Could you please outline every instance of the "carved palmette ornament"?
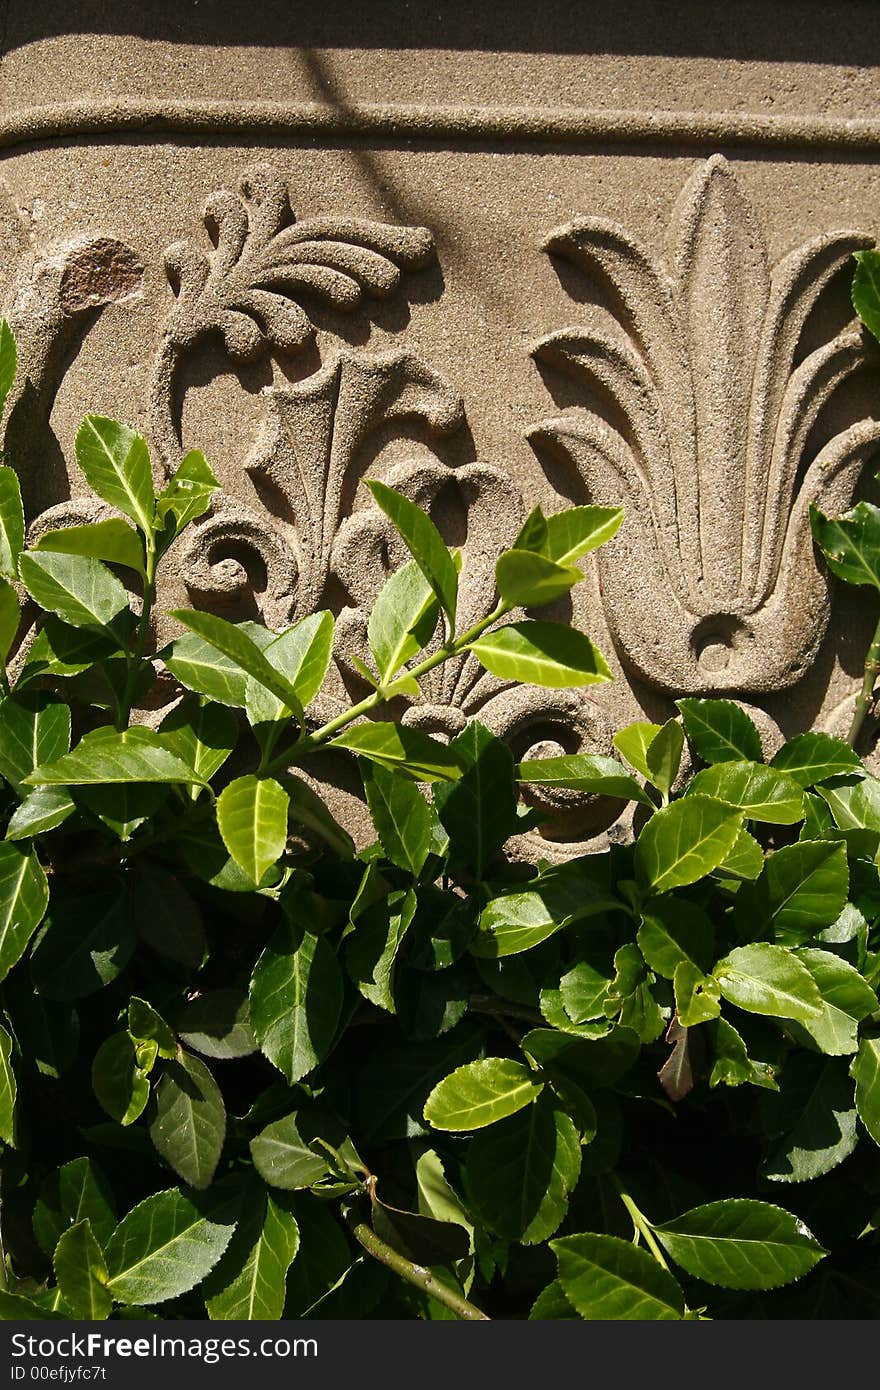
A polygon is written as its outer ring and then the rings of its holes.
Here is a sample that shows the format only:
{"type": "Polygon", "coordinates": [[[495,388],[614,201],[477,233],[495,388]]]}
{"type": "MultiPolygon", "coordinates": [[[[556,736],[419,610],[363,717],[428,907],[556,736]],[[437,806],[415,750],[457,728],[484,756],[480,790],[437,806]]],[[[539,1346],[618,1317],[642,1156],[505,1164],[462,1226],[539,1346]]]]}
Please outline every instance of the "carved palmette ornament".
{"type": "Polygon", "coordinates": [[[816,565],[809,529],[809,502],[835,513],[848,505],[859,470],[880,440],[880,421],[864,419],[827,442],[812,460],[806,455],[809,432],[834,392],[864,362],[862,337],[854,325],[797,361],[805,321],[831,276],[872,239],[847,230],[818,236],[769,269],[761,231],[726,159],[716,155],[698,168],[685,186],[673,218],[671,264],[659,265],[620,225],[601,217],[582,217],[550,234],[544,249],[576,265],[598,284],[608,308],[595,305],[584,325],[553,333],[535,347],[537,360],[578,377],[602,402],[603,412],[577,408],[535,427],[530,438],[575,466],[587,499],[624,505],[626,518],[614,545],[598,555],[604,607],[614,641],[627,666],[653,685],[674,692],[771,692],[791,685],[809,669],[827,627],[829,609],[827,577],[816,565]]]}

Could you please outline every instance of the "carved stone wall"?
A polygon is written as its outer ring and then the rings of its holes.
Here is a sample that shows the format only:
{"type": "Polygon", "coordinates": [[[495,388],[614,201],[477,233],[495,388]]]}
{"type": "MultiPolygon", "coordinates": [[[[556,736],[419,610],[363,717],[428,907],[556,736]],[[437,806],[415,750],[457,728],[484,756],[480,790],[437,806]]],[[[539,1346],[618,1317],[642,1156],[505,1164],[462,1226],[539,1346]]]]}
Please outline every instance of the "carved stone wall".
{"type": "MultiPolygon", "coordinates": [[[[337,695],[356,689],[368,607],[402,552],[359,481],[379,475],[431,510],[450,542],[463,546],[462,621],[490,611],[494,557],[536,500],[552,511],[569,502],[623,503],[627,519],[567,615],[597,638],[615,668],[615,684],[582,692],[510,691],[468,659],[442,669],[405,718],[448,735],[476,714],[524,752],[608,750],[614,728],[640,715],[663,720],[680,693],[721,693],[746,703],[772,745],[805,726],[841,729],[874,615],[858,596],[834,594],[812,551],[806,513],[812,499],[833,513],[872,487],[871,457],[880,452],[880,369],[847,304],[852,251],[873,244],[880,222],[880,29],[873,0],[742,0],[734,7],[704,0],[511,3],[488,12],[457,3],[196,3],[5,0],[0,38],[0,290],[19,342],[21,375],[3,424],[35,533],[91,511],[72,460],[74,431],[86,410],[119,416],[148,434],[159,469],[170,469],[185,447],[203,447],[223,484],[215,509],[178,547],[161,606],[211,605],[231,619],[259,616],[275,628],[326,605],[338,614],[337,695]]],[[[558,816],[532,851],[565,855],[625,830],[613,805],[557,797],[558,816]]],[[[351,771],[329,762],[323,773],[345,803],[351,771]]]]}

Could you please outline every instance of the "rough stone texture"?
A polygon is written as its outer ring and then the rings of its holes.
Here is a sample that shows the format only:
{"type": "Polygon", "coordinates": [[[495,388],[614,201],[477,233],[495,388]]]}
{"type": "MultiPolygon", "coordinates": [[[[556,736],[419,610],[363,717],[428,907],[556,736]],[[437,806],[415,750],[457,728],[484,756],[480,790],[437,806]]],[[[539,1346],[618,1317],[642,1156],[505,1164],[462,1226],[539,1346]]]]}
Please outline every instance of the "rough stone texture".
{"type": "MultiPolygon", "coordinates": [[[[833,513],[871,486],[870,461],[880,442],[878,355],[853,323],[846,292],[853,250],[873,243],[878,225],[880,27],[873,0],[746,0],[734,7],[704,0],[511,3],[485,12],[469,3],[211,3],[5,0],[0,68],[0,291],[19,340],[22,374],[6,415],[6,440],[36,530],[96,514],[71,463],[73,433],[86,410],[115,415],[145,430],[161,476],[188,446],[204,448],[223,483],[213,514],[182,540],[160,595],[165,608],[192,602],[280,626],[324,605],[338,614],[338,690],[357,690],[369,605],[403,552],[359,481],[378,475],[429,508],[463,554],[462,621],[490,610],[494,557],[533,504],[624,503],[627,522],[576,593],[574,619],[597,638],[616,670],[614,685],[577,692],[510,691],[467,658],[437,672],[405,719],[447,735],[477,713],[523,753],[609,749],[613,728],[635,717],[668,718],[677,694],[718,692],[749,702],[769,747],[805,726],[843,728],[874,613],[862,595],[830,594],[805,524],[811,498],[833,513]]],[[[530,851],[562,855],[626,830],[615,805],[546,793],[560,816],[530,851]]],[[[338,764],[326,776],[352,785],[338,764]]]]}

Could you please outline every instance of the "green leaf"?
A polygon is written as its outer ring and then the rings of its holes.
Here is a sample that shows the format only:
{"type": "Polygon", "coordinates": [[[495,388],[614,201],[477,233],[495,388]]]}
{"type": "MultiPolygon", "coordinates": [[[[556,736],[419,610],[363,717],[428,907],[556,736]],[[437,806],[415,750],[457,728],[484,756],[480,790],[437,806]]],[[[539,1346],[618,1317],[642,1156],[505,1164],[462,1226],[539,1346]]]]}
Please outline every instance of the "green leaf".
{"type": "MultiPolygon", "coordinates": [[[[170,615],[229,659],[244,672],[279,698],[301,721],[303,712],[297,693],[291,682],[274,667],[264,654],[263,650],[241,625],[232,624],[214,614],[193,610],[172,610],[170,615]]],[[[215,690],[203,692],[228,704],[215,690]]]]}
{"type": "Polygon", "coordinates": [[[878,1002],[876,993],[856,969],[840,957],[828,951],[812,948],[797,950],[796,957],[809,971],[815,982],[821,996],[823,1012],[820,1018],[802,1022],[800,1026],[806,1031],[823,1053],[834,1056],[845,1055],[856,1052],[858,1044],[858,1023],[877,1010],[878,1002]]]}
{"type": "Polygon", "coordinates": [[[66,677],[78,675],[100,662],[113,658],[119,652],[119,642],[114,638],[109,639],[99,630],[70,627],[52,614],[47,614],[28,652],[16,689],[18,694],[26,684],[47,675],[66,677]]]}
{"type": "Polygon", "coordinates": [[[776,1091],[778,1087],[772,1068],[764,1062],[755,1061],[749,1056],[743,1037],[725,1018],[719,1017],[711,1026],[711,1034],[713,1038],[715,1058],[710,1077],[710,1086],[714,1087],[720,1084],[735,1086],[750,1083],[762,1088],[776,1091]]]}
{"type": "Polygon", "coordinates": [[[454,561],[439,532],[427,514],[397,491],[375,480],[368,480],[366,484],[376,502],[389,518],[403,539],[415,561],[448,617],[451,633],[455,631],[458,575],[454,561]]]}
{"type": "Polygon", "coordinates": [[[516,781],[532,785],[565,788],[586,793],[640,802],[653,808],[654,804],[641,787],[615,759],[601,756],[573,754],[526,761],[519,764],[516,770],[516,781]]]}
{"type": "Polygon", "coordinates": [[[702,795],[688,796],[655,813],[645,826],[637,842],[635,860],[637,870],[642,879],[655,894],[698,881],[719,866],[732,850],[742,824],[742,812],[722,802],[702,795]]]}
{"type": "Polygon", "coordinates": [[[849,890],[849,875],[846,847],[843,843],[824,840],[807,840],[781,848],[767,858],[755,887],[761,911],[771,918],[776,939],[783,945],[800,945],[836,921],[846,904],[849,890]]]}
{"type": "Polygon", "coordinates": [[[812,1181],[831,1171],[853,1153],[857,1140],[856,1113],[853,1082],[842,1063],[801,1052],[788,1059],[783,1072],[781,1094],[767,1098],[766,1117],[772,1117],[774,1140],[761,1168],[761,1175],[770,1181],[792,1183],[812,1181]]]}
{"type": "Polygon", "coordinates": [[[257,1172],[270,1186],[284,1190],[296,1190],[310,1187],[322,1181],[330,1171],[327,1152],[313,1145],[313,1137],[305,1125],[309,1137],[304,1137],[298,1116],[290,1114],[269,1124],[250,1141],[250,1151],[257,1172]]]}
{"type": "Polygon", "coordinates": [[[5,842],[0,845],[0,979],[4,978],[18,961],[43,918],[49,901],[49,890],[46,875],[35,853],[23,853],[15,844],[5,842]]]}
{"type": "Polygon", "coordinates": [[[852,776],[835,780],[833,786],[818,786],[817,791],[830,808],[836,824],[841,830],[860,829],[880,831],[880,780],[871,776],[852,776]]]}
{"type": "Polygon", "coordinates": [[[124,1303],[150,1305],[174,1298],[199,1284],[221,1257],[233,1234],[235,1214],[225,1197],[212,1199],[191,1197],[179,1189],[169,1189],[150,1196],[126,1215],[106,1245],[106,1258],[110,1277],[108,1287],[114,1298],[124,1303]]]}
{"type": "Polygon", "coordinates": [[[70,753],[40,765],[24,780],[25,784],[80,786],[135,782],[144,783],[188,784],[205,785],[204,780],[175,754],[163,736],[141,726],[134,726],[121,732],[104,727],[86,734],[70,753]]]}
{"type": "Polygon", "coordinates": [[[95,816],[123,842],[130,840],[134,832],[155,814],[168,798],[169,790],[167,784],[118,783],[114,784],[83,786],[76,788],[75,804],[95,816]]]}
{"type": "Polygon", "coordinates": [[[444,1222],[456,1224],[462,1228],[468,1237],[468,1249],[473,1254],[475,1229],[457,1194],[446,1178],[443,1161],[437,1152],[429,1149],[420,1154],[415,1166],[418,1194],[418,1212],[444,1222]]]}
{"type": "Polygon", "coordinates": [[[386,856],[397,867],[417,877],[423,868],[433,840],[433,826],[430,808],[421,791],[408,779],[378,763],[365,763],[362,768],[363,782],[372,821],[386,856]]]}
{"type": "Polygon", "coordinates": [[[861,769],[860,758],[845,741],[820,732],[807,732],[796,736],[784,744],[772,759],[771,766],[789,776],[805,789],[832,777],[861,769]]]}
{"type": "Polygon", "coordinates": [[[398,771],[417,781],[432,782],[440,780],[454,780],[462,775],[461,760],[453,749],[417,729],[384,721],[357,724],[332,740],[329,746],[343,748],[393,771],[398,771]]]}
{"type": "Polygon", "coordinates": [[[454,865],[463,865],[481,879],[500,848],[517,827],[517,811],[513,756],[507,745],[477,720],[472,720],[451,742],[450,747],[465,769],[458,782],[434,785],[434,800],[441,824],[449,836],[451,858],[454,865]]]}
{"type": "Polygon", "coordinates": [[[15,1148],[15,1130],[17,1087],[15,1074],[12,1064],[13,1043],[9,1033],[0,1024],[0,1141],[15,1148]]]}
{"type": "Polygon", "coordinates": [[[247,673],[232,659],[194,633],[188,633],[170,644],[161,654],[168,670],[187,689],[222,705],[238,708],[245,708],[248,679],[247,673]]]}
{"type": "Polygon", "coordinates": [[[295,1216],[262,1190],[254,1188],[245,1203],[241,1219],[222,1259],[212,1272],[204,1288],[208,1317],[213,1320],[280,1320],[284,1311],[287,1273],[298,1252],[300,1240],[299,1228],[295,1216]]]}
{"type": "Polygon", "coordinates": [[[744,828],[739,832],[733,848],[714,872],[719,877],[736,879],[742,881],[751,881],[759,877],[764,867],[765,857],[761,844],[744,828]]]}
{"type": "Polygon", "coordinates": [[[17,594],[11,584],[4,580],[0,580],[0,664],[5,664],[17,635],[21,620],[21,610],[17,594]]]}
{"type": "Polygon", "coordinates": [[[660,791],[663,797],[667,799],[679,770],[684,744],[684,734],[681,724],[676,720],[672,719],[662,726],[647,748],[645,758],[651,783],[660,791]]]}
{"type": "Polygon", "coordinates": [[[177,1056],[176,1038],[173,1031],[158,1012],[146,1000],[132,995],[128,1008],[128,1031],[134,1042],[155,1041],[157,1045],[158,1055],[166,1059],[171,1059],[177,1056]]]}
{"type": "Polygon", "coordinates": [[[100,522],[73,526],[44,532],[35,543],[35,551],[47,551],[84,556],[104,562],[122,564],[143,575],[145,563],[143,543],[135,530],[120,518],[112,518],[100,522]]]}
{"type": "Polygon", "coordinates": [[[82,998],[103,988],[118,976],[131,958],[136,942],[124,885],[111,877],[106,886],[87,894],[64,893],[53,895],[45,923],[36,939],[31,956],[31,972],[35,988],[46,998],[64,1000],[82,998]]]}
{"type": "Polygon", "coordinates": [[[645,721],[635,721],[618,732],[613,739],[613,745],[630,765],[642,776],[650,781],[650,771],[647,760],[647,751],[656,736],[660,731],[660,725],[645,721]]]}
{"type": "Polygon", "coordinates": [[[670,1256],[690,1274],[712,1284],[727,1288],[768,1290],[785,1285],[808,1273],[827,1253],[797,1217],[769,1203],[746,1199],[728,1199],[697,1207],[654,1229],[656,1237],[670,1256]]]}
{"type": "Polygon", "coordinates": [[[524,550],[512,549],[501,553],[495,568],[496,584],[501,597],[509,606],[536,607],[548,604],[565,594],[584,577],[579,569],[558,564],[544,555],[524,550]]]}
{"type": "Polygon", "coordinates": [[[79,1157],[57,1168],[43,1182],[33,1215],[34,1233],[41,1250],[51,1257],[62,1234],[77,1222],[87,1219],[99,1243],[105,1244],[115,1230],[117,1220],[112,1191],[103,1173],[88,1157],[79,1157]]]}
{"type": "Polygon", "coordinates": [[[146,1106],[150,1095],[148,1071],[139,1065],[136,1044],[127,1032],[111,1034],[101,1045],[94,1058],[91,1073],[92,1088],[102,1108],[119,1125],[128,1126],[138,1118],[146,1106]]]}
{"type": "Polygon", "coordinates": [[[306,617],[281,634],[265,648],[266,660],[288,680],[296,693],[301,707],[305,709],[321,690],[331,658],[335,624],[333,614],[326,610],[306,617]]]}
{"type": "Polygon", "coordinates": [[[540,550],[559,565],[571,565],[588,553],[608,541],[615,535],[623,520],[624,513],[622,508],[609,508],[594,506],[580,506],[568,508],[545,519],[545,538],[540,550]]]}
{"type": "Polygon", "coordinates": [[[535,1073],[521,1063],[501,1058],[489,1058],[462,1065],[433,1088],[424,1107],[425,1118],[434,1128],[448,1130],[472,1130],[493,1124],[531,1104],[543,1090],[543,1083],[535,1073]]]}
{"type": "Polygon", "coordinates": [[[198,1058],[181,1051],[177,1059],[168,1063],[156,1090],[156,1113],[150,1127],[150,1136],[157,1151],[189,1187],[199,1190],[209,1187],[214,1177],[223,1147],[226,1131],[226,1111],[221,1091],[206,1065],[198,1058]]]}
{"type": "Polygon", "coordinates": [[[627,1241],[607,1235],[583,1234],[568,1236],[552,1241],[550,1247],[558,1258],[559,1280],[565,1295],[583,1319],[590,1320],[677,1320],[683,1318],[685,1307],[683,1293],[673,1277],[659,1265],[651,1255],[627,1241]]]}
{"type": "Polygon", "coordinates": [[[371,1192],[372,1204],[372,1225],[377,1236],[406,1259],[423,1266],[442,1264],[448,1267],[469,1256],[470,1240],[466,1231],[457,1223],[438,1220],[432,1217],[394,1207],[380,1200],[374,1184],[371,1192]]]}
{"type": "Polygon", "coordinates": [[[136,861],[132,885],[132,905],[133,923],[138,936],[150,949],[162,957],[165,964],[172,963],[188,971],[200,967],[206,952],[205,934],[199,909],[193,898],[184,889],[178,879],[157,864],[136,861]]]}
{"type": "Polygon", "coordinates": [[[54,1252],[53,1263],[57,1284],[65,1303],[75,1318],[90,1320],[102,1320],[107,1318],[112,1310],[113,1300],[107,1289],[108,1272],[103,1252],[93,1233],[87,1218],[64,1231],[54,1252]]]}
{"type": "Polygon", "coordinates": [[[872,1139],[880,1146],[880,1037],[863,1037],[860,1042],[857,1055],[852,1064],[851,1073],[856,1083],[855,1098],[858,1115],[872,1139]]]}
{"type": "Polygon", "coordinates": [[[643,909],[642,922],[637,934],[638,945],[647,964],[657,973],[670,979],[675,975],[676,967],[683,961],[687,961],[701,973],[707,973],[712,963],[714,934],[711,920],[704,911],[691,902],[681,898],[663,897],[647,901],[643,909]]]}
{"type": "Polygon", "coordinates": [[[167,538],[163,537],[163,550],[193,520],[204,514],[210,507],[214,492],[220,485],[202,453],[195,449],[187,453],[181,461],[173,477],[159,495],[156,504],[156,516],[158,528],[166,530],[167,538]],[[173,518],[172,526],[168,526],[169,518],[173,518]]]}
{"type": "Polygon", "coordinates": [[[822,999],[815,981],[807,967],[783,947],[767,943],[757,943],[737,948],[715,966],[713,974],[725,999],[748,1012],[806,1022],[817,1019],[822,1011],[822,999]]]}
{"type": "Polygon", "coordinates": [[[689,959],[681,959],[675,967],[673,979],[675,1005],[679,1023],[686,1029],[716,1018],[720,1011],[720,990],[714,978],[706,976],[702,970],[689,959]]]}
{"type": "Polygon", "coordinates": [[[803,818],[803,790],[797,782],[785,774],[760,764],[749,762],[723,762],[704,769],[695,776],[689,786],[687,795],[702,795],[738,808],[749,818],[773,824],[793,824],[803,818]]]}
{"type": "Polygon", "coordinates": [[[572,1305],[566,1298],[559,1283],[554,1281],[539,1294],[529,1313],[529,1320],[578,1320],[578,1316],[572,1305]]]}
{"type": "Polygon", "coordinates": [[[876,338],[880,338],[880,253],[872,249],[854,253],[854,259],[857,263],[852,283],[852,301],[854,309],[863,323],[876,338]]]}
{"type": "Polygon", "coordinates": [[[368,620],[368,641],[378,669],[381,684],[387,683],[403,665],[426,646],[436,628],[440,607],[433,590],[416,562],[412,560],[393,573],[380,590],[368,620]]]}
{"type": "Polygon", "coordinates": [[[358,919],[356,929],[346,942],[346,965],[349,975],[363,996],[371,1003],[392,1013],[396,1011],[394,992],[394,979],[396,959],[416,911],[417,901],[415,893],[409,890],[395,892],[373,905],[358,919]]]}
{"type": "Polygon", "coordinates": [[[75,443],[77,461],[90,487],[95,494],[133,520],[145,535],[152,535],[155,504],[149,451],[145,440],[128,427],[106,417],[87,414],[77,432],[75,443]]]}
{"type": "Polygon", "coordinates": [[[5,318],[0,324],[0,412],[2,410],[15,379],[17,364],[17,350],[15,338],[5,318]]]}
{"type": "Polygon", "coordinates": [[[758,763],[762,762],[762,747],[759,731],[747,714],[735,703],[728,700],[688,698],[675,701],[681,714],[686,735],[698,757],[708,764],[747,761],[758,763]]]}
{"type": "Polygon", "coordinates": [[[15,789],[23,793],[23,784],[36,765],[45,760],[52,760],[66,753],[70,746],[71,714],[67,706],[48,694],[24,695],[10,697],[0,701],[0,772],[15,789]]]}
{"type": "Polygon", "coordinates": [[[577,1025],[586,1021],[604,1018],[606,998],[612,977],[611,972],[596,968],[588,959],[580,959],[560,980],[560,994],[565,1011],[573,1023],[577,1025]]]}
{"type": "Polygon", "coordinates": [[[132,624],[127,592],[119,580],[99,561],[88,557],[43,551],[24,551],[19,562],[21,579],[30,596],[44,609],[55,614],[74,627],[95,629],[118,650],[124,650],[125,641],[132,624]]]}
{"type": "Polygon", "coordinates": [[[324,937],[297,928],[285,921],[275,932],[256,964],[250,987],[250,1022],[261,1049],[292,1085],[308,1074],[327,1054],[334,1039],[342,1006],[343,978],[334,951],[324,937]]]}
{"type": "Polygon", "coordinates": [[[472,954],[482,957],[497,958],[511,956],[528,950],[574,922],[620,908],[621,904],[590,876],[589,867],[575,862],[545,871],[524,891],[507,893],[491,900],[481,914],[479,934],[470,946],[472,954]]]}
{"type": "Polygon", "coordinates": [[[218,827],[229,853],[253,882],[259,884],[266,873],[283,855],[287,840],[288,795],[275,779],[248,774],[231,782],[218,797],[216,810],[218,827]]]}
{"type": "Polygon", "coordinates": [[[250,1026],[249,1002],[247,993],[232,987],[206,990],[186,1002],[176,1015],[175,1026],[182,1040],[187,1046],[205,1056],[224,1060],[252,1055],[259,1048],[250,1026]]]}
{"type": "Polygon", "coordinates": [[[17,840],[32,837],[57,827],[72,815],[77,807],[64,788],[50,787],[39,787],[29,793],[10,818],[6,833],[6,840],[17,840]]]}
{"type": "Polygon", "coordinates": [[[469,1205],[481,1223],[504,1239],[534,1245],[551,1237],[566,1216],[568,1197],[578,1182],[581,1158],[579,1136],[570,1117],[542,1096],[535,1104],[504,1119],[475,1136],[467,1151],[464,1178],[469,1205]]]}
{"type": "Polygon", "coordinates": [[[567,625],[541,621],[525,621],[506,625],[487,633],[470,643],[469,647],[488,671],[501,679],[553,688],[579,687],[612,679],[611,673],[600,651],[588,637],[567,625]]]}
{"type": "Polygon", "coordinates": [[[188,698],[173,708],[163,720],[159,729],[167,747],[206,782],[222,767],[236,746],[239,733],[238,723],[235,716],[221,704],[197,702],[188,698]]]}
{"type": "MultiPolygon", "coordinates": [[[[11,467],[3,465],[0,469],[0,575],[9,580],[15,580],[19,577],[18,564],[25,540],[25,522],[20,487],[17,475],[11,467]]],[[[0,372],[2,372],[2,325],[0,325],[0,372]]]]}
{"type": "Polygon", "coordinates": [[[829,569],[834,575],[850,584],[871,586],[880,589],[880,508],[863,501],[837,519],[827,518],[813,503],[810,507],[810,524],[814,540],[822,552],[829,569]]]}

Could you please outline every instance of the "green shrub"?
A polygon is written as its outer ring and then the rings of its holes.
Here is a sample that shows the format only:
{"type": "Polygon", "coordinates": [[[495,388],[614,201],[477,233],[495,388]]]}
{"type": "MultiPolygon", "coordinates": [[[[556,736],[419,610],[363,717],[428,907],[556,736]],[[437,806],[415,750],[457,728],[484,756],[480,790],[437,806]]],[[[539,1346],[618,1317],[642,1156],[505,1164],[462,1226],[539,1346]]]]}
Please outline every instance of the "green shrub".
{"type": "MultiPolygon", "coordinates": [[[[448,745],[387,717],[389,701],[417,695],[419,676],[464,650],[505,680],[578,687],[610,677],[596,646],[571,627],[516,615],[559,598],[584,576],[576,563],[615,533],[620,511],[582,506],[547,519],[537,508],[497,567],[499,606],[469,632],[456,629],[457,559],[419,508],[379,482],[368,485],[414,557],[383,588],[369,621],[371,695],[323,726],[308,713],[330,670],[335,620],[312,614],[281,634],[197,611],[174,613],[184,633],[158,654],[149,649],[157,567],[183,529],[208,509],[216,482],[201,454],[191,453],[156,497],[146,443],[120,424],[92,415],[77,434],[77,461],[92,491],[120,513],[114,519],[46,534],[28,551],[16,474],[0,469],[0,655],[13,651],[22,627],[18,583],[43,613],[0,703],[0,891],[2,1230],[0,1317],[107,1318],[156,1309],[161,1317],[698,1318],[873,1316],[880,1292],[876,1215],[880,1207],[879,786],[849,744],[821,733],[799,734],[764,763],[758,729],[728,700],[685,699],[662,728],[640,721],[617,734],[618,758],[573,755],[517,764],[507,746],[474,720],[448,745]],[[636,843],[525,873],[505,859],[505,842],[541,819],[519,793],[542,784],[636,802],[636,843]],[[360,854],[301,772],[328,745],[357,759],[377,840],[360,854]],[[187,693],[155,730],[130,722],[165,669],[187,693]],[[686,742],[696,772],[680,774],[686,742]]],[[[815,535],[843,579],[849,554],[870,555],[870,582],[880,588],[880,512],[864,504],[836,522],[814,515],[815,535]]],[[[14,345],[6,327],[0,337],[0,392],[14,377],[14,345]]]]}

